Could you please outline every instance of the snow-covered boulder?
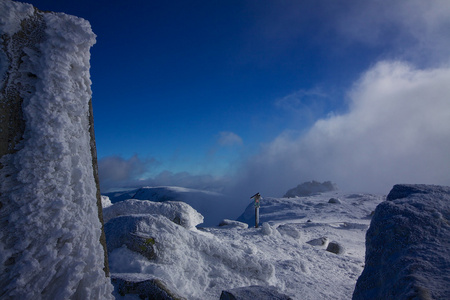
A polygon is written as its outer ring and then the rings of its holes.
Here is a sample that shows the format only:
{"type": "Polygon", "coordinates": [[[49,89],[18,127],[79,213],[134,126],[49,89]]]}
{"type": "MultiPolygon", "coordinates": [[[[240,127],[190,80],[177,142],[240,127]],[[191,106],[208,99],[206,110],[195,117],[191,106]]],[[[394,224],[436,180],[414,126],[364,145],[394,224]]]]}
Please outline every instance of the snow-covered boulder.
{"type": "Polygon", "coordinates": [[[113,218],[124,215],[143,214],[152,214],[161,215],[186,228],[193,228],[203,222],[203,216],[189,205],[183,202],[170,201],[166,202],[156,202],[141,200],[130,199],[124,201],[118,202],[113,205],[103,209],[103,214],[104,222],[106,223],[113,218]]]}
{"type": "Polygon", "coordinates": [[[151,229],[155,230],[158,223],[170,222],[168,219],[162,216],[154,215],[127,215],[114,218],[105,224],[105,231],[107,243],[107,248],[109,253],[115,249],[125,246],[129,249],[142,255],[148,259],[155,259],[157,254],[156,240],[151,233],[151,229]]]}
{"type": "Polygon", "coordinates": [[[86,20],[60,13],[43,12],[28,4],[6,0],[0,0],[0,166],[0,299],[111,299],[113,288],[109,280],[104,247],[102,247],[101,201],[98,187],[96,158],[89,69],[90,49],[95,42],[95,36],[86,20]]]}
{"type": "Polygon", "coordinates": [[[244,287],[236,288],[224,291],[223,290],[219,300],[280,300],[293,300],[286,295],[279,293],[276,288],[269,286],[250,286],[244,287]]]}
{"type": "Polygon", "coordinates": [[[450,256],[448,250],[450,246],[450,187],[426,185],[395,185],[389,194],[386,201],[378,205],[376,209],[366,236],[366,259],[364,271],[359,278],[352,299],[450,299],[450,256]]]}
{"type": "Polygon", "coordinates": [[[283,197],[288,198],[298,197],[302,197],[312,195],[319,193],[328,192],[332,191],[337,190],[337,189],[336,185],[329,181],[326,181],[322,183],[313,180],[313,181],[303,183],[298,185],[298,186],[287,191],[283,197]]]}

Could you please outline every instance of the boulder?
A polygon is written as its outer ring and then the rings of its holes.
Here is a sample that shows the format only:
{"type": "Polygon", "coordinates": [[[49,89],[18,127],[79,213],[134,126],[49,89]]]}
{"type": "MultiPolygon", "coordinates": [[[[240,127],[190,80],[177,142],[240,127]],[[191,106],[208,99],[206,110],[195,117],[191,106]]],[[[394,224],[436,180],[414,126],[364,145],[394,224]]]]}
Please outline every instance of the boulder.
{"type": "Polygon", "coordinates": [[[320,237],[322,238],[318,238],[308,241],[307,243],[313,246],[320,246],[327,247],[329,243],[329,239],[326,237],[320,237]]]}
{"type": "Polygon", "coordinates": [[[378,205],[376,209],[366,236],[366,256],[365,267],[357,282],[353,295],[353,299],[450,299],[450,256],[447,251],[450,247],[450,187],[426,185],[395,185],[389,194],[386,201],[378,205]]]}
{"type": "Polygon", "coordinates": [[[328,202],[328,203],[335,204],[341,204],[341,201],[339,199],[335,198],[330,198],[328,202]]]}
{"type": "Polygon", "coordinates": [[[280,300],[293,300],[289,296],[279,293],[275,287],[267,286],[250,286],[246,287],[235,288],[221,292],[220,300],[280,300]]]}
{"type": "Polygon", "coordinates": [[[328,247],[327,245],[326,251],[337,254],[343,254],[345,253],[345,249],[342,245],[335,241],[331,241],[333,242],[329,242],[328,247]]]}
{"type": "Polygon", "coordinates": [[[138,295],[140,299],[157,300],[185,300],[187,299],[178,295],[172,290],[161,280],[156,278],[137,278],[123,275],[113,274],[111,279],[114,286],[118,294],[123,297],[126,295],[138,295]]]}

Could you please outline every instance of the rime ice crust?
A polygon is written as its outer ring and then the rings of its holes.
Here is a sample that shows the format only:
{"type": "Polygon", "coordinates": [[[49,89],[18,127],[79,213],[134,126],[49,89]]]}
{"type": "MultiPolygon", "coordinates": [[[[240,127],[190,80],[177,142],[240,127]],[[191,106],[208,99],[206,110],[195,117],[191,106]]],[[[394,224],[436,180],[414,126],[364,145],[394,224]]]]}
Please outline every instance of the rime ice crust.
{"type": "Polygon", "coordinates": [[[358,280],[353,296],[353,300],[362,299],[449,299],[450,293],[449,281],[450,277],[450,257],[448,253],[450,246],[450,187],[430,185],[412,185],[402,184],[395,185],[387,197],[386,201],[377,206],[366,236],[366,249],[365,268],[358,280]]]}
{"type": "MultiPolygon", "coordinates": [[[[42,38],[32,47],[24,47],[20,57],[21,63],[14,72],[18,73],[14,82],[7,82],[20,91],[25,128],[22,138],[15,148],[16,152],[4,155],[0,161],[3,167],[0,171],[1,184],[0,235],[0,297],[23,299],[112,299],[112,286],[104,272],[104,253],[100,243],[101,225],[99,220],[90,146],[89,121],[89,102],[91,95],[89,72],[90,47],[96,42],[88,21],[68,15],[35,11],[30,5],[1,0],[0,27],[2,38],[2,57],[12,57],[19,54],[4,46],[5,38],[20,35],[23,28],[33,18],[39,18],[44,25],[42,38]]],[[[6,96],[2,95],[1,102],[7,101],[6,96]]],[[[2,74],[2,85],[7,80],[2,74]]]]}

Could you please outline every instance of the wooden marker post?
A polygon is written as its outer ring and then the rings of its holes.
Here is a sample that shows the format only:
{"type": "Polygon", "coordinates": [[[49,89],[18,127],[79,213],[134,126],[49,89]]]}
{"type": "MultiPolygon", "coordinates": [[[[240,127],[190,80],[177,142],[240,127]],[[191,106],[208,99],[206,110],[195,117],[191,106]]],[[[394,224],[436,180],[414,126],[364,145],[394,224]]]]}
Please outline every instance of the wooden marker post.
{"type": "Polygon", "coordinates": [[[255,228],[258,228],[259,220],[259,211],[261,195],[258,193],[256,193],[256,194],[249,198],[253,199],[252,198],[254,199],[255,215],[255,228]]]}

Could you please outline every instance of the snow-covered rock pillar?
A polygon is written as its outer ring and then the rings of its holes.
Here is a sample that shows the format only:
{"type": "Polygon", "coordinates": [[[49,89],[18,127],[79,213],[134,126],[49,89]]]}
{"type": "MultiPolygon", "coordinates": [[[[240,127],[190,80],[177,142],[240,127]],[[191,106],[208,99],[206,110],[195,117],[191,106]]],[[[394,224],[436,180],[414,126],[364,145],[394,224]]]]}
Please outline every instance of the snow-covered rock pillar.
{"type": "Polygon", "coordinates": [[[59,13],[44,13],[27,4],[4,0],[0,0],[0,298],[11,299],[112,299],[112,286],[109,280],[104,248],[100,242],[102,235],[102,227],[93,124],[89,68],[90,48],[95,42],[95,37],[88,22],[79,18],[59,13]]]}

